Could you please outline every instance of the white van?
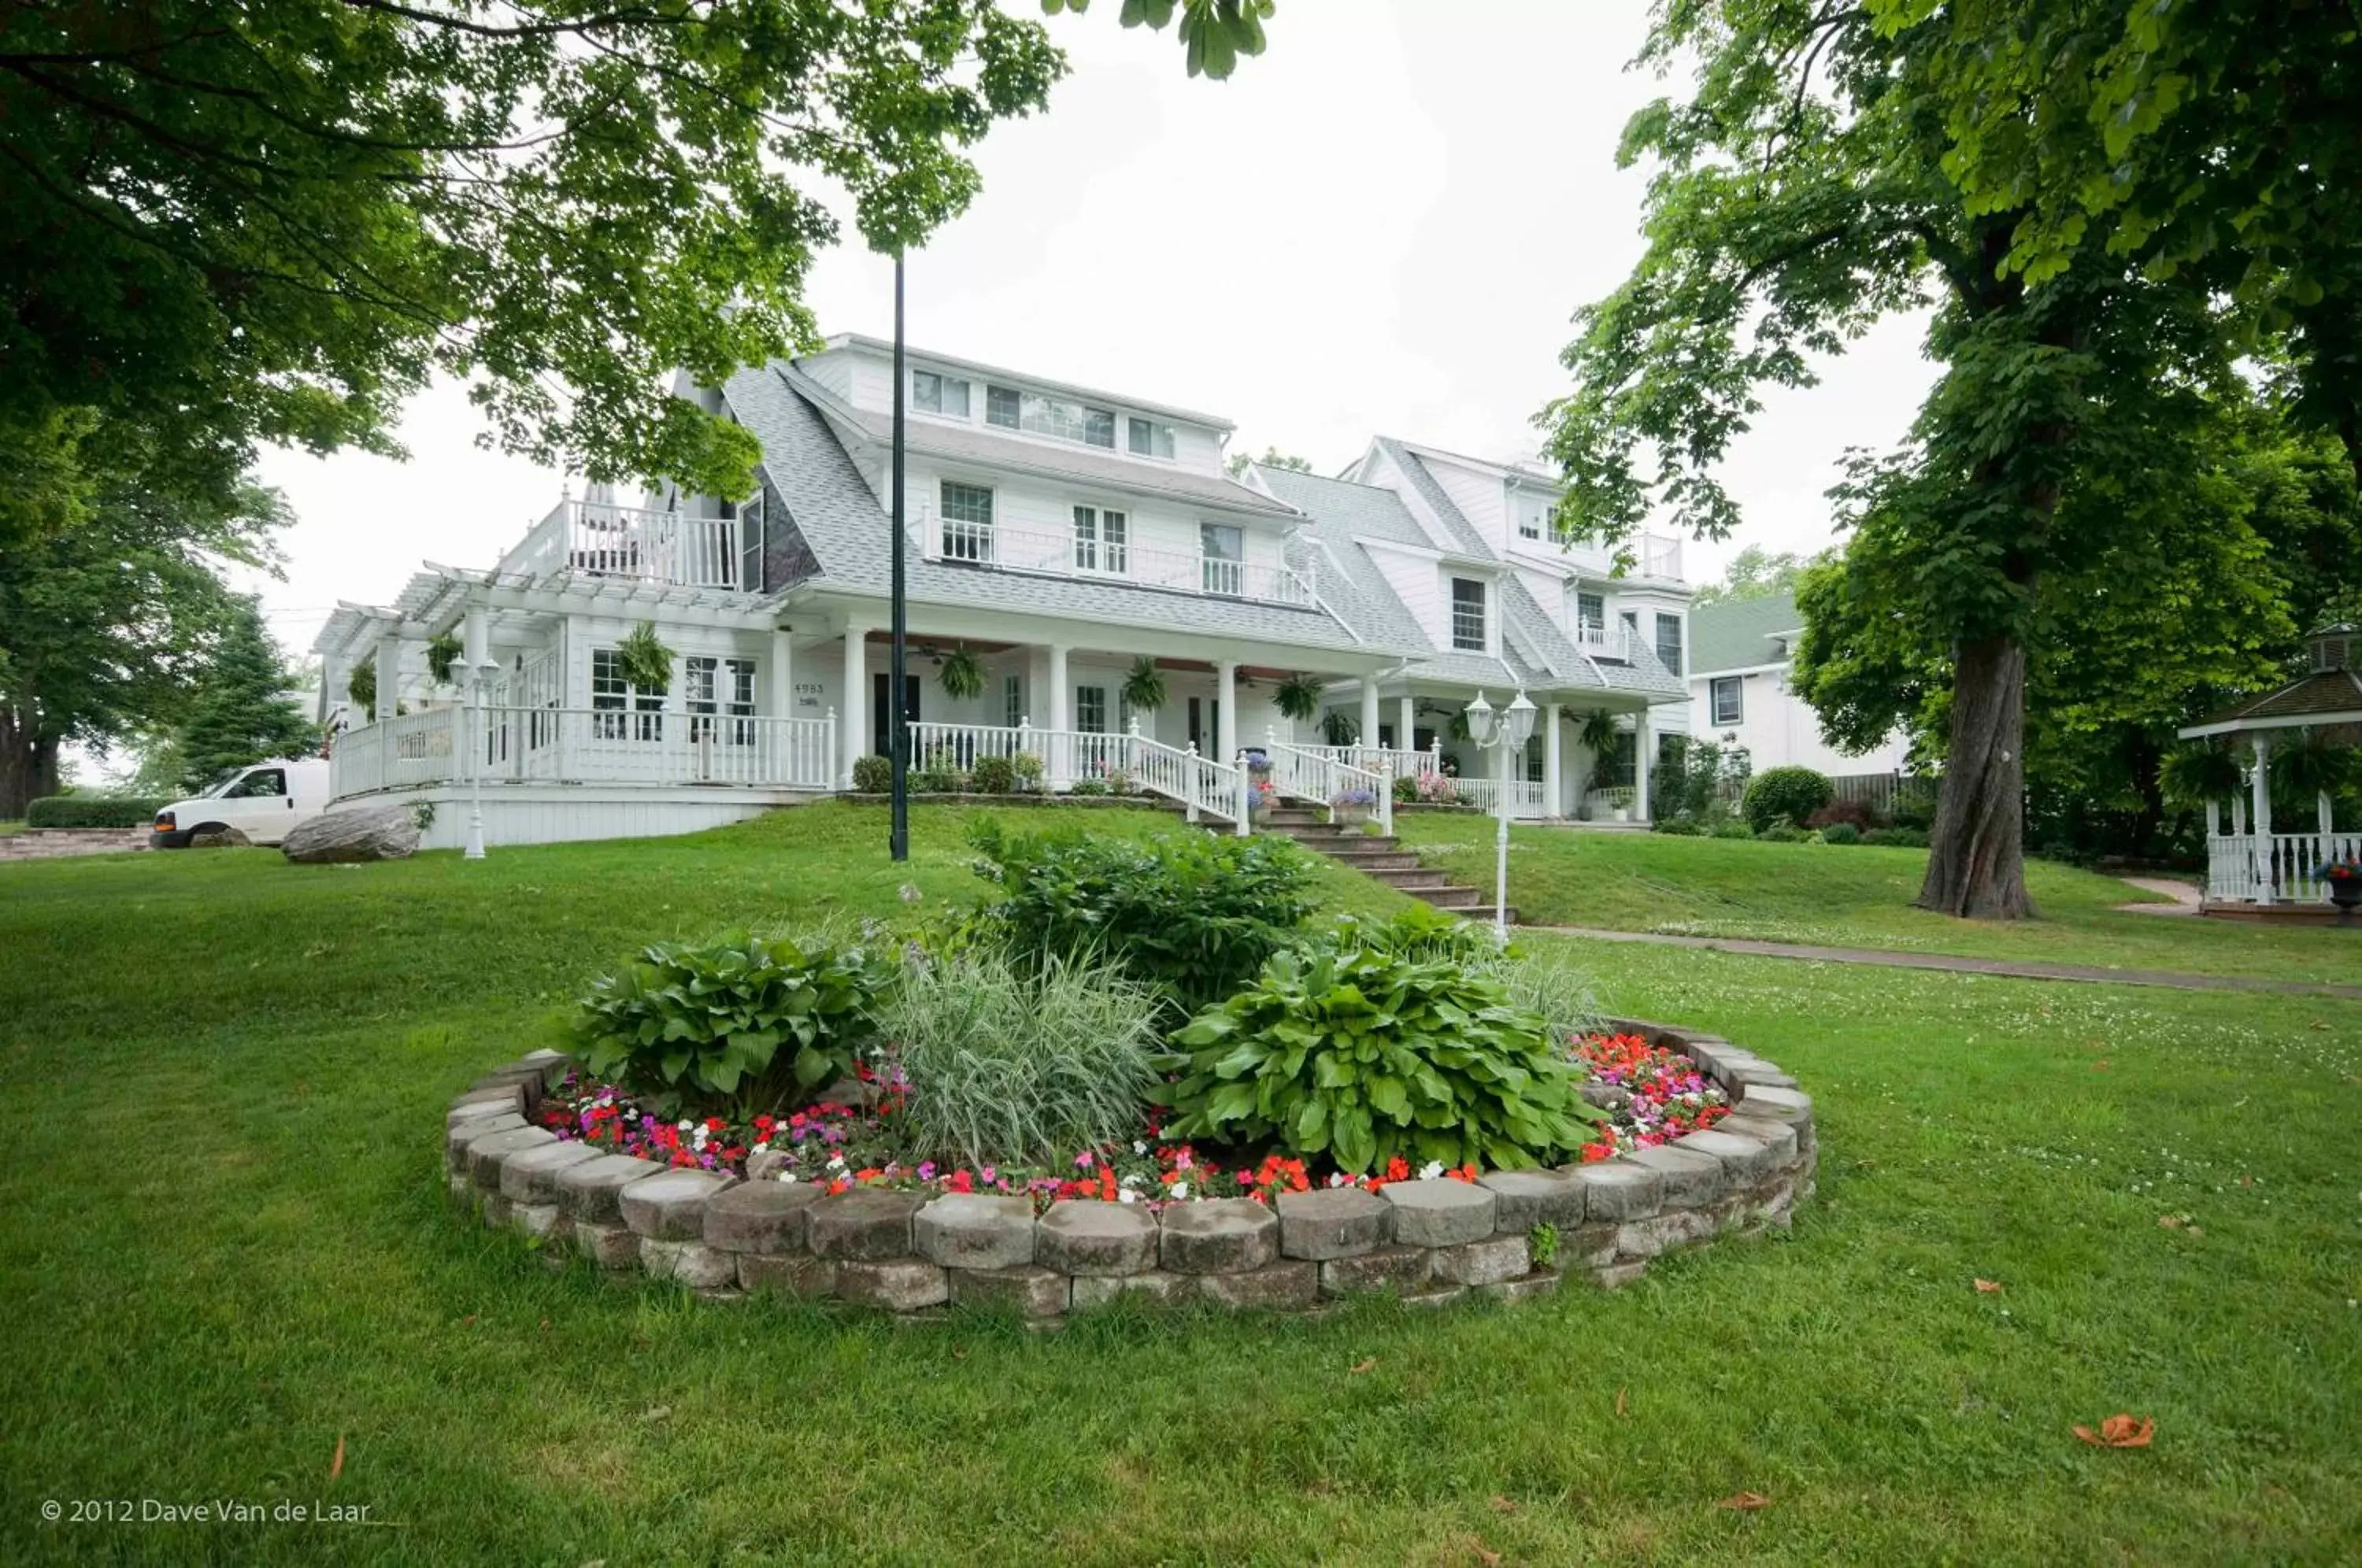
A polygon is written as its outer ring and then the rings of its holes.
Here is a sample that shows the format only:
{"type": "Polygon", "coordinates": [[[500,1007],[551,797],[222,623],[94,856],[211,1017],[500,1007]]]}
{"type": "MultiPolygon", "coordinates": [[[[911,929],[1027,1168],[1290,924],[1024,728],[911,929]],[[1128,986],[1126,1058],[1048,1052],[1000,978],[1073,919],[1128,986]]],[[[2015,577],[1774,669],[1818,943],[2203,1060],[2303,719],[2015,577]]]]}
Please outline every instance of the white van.
{"type": "Polygon", "coordinates": [[[172,802],[158,812],[151,832],[151,844],[156,848],[186,847],[195,833],[235,827],[255,845],[277,845],[294,824],[319,814],[328,803],[330,763],[324,758],[273,759],[237,769],[199,796],[172,802]]]}

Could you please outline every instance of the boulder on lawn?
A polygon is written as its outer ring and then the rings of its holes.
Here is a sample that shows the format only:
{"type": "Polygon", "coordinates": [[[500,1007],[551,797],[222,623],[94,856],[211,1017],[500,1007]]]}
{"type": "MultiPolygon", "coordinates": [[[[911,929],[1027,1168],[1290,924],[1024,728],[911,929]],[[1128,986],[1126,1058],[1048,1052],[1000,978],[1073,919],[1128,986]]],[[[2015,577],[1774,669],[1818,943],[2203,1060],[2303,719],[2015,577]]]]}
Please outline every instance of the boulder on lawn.
{"type": "Polygon", "coordinates": [[[281,846],[286,858],[295,863],[320,864],[397,859],[410,856],[416,849],[421,833],[410,804],[391,804],[331,811],[300,823],[287,833],[281,846]]]}
{"type": "Polygon", "coordinates": [[[252,841],[242,832],[233,827],[225,826],[193,833],[189,841],[189,847],[195,848],[242,847],[249,846],[252,841]]]}

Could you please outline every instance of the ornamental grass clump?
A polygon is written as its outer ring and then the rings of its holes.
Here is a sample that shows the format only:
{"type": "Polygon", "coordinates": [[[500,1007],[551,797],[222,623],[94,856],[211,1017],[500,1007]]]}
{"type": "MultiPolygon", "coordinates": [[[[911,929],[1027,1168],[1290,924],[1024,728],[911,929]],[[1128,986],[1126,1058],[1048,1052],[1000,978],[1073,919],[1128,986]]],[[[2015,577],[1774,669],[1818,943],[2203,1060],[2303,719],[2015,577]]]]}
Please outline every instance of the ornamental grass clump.
{"type": "Polygon", "coordinates": [[[913,956],[881,1008],[880,1024],[906,1088],[901,1119],[911,1151],[944,1163],[988,1167],[1053,1165],[1076,1149],[1092,1149],[1139,1136],[1143,1106],[1157,1085],[1157,996],[1111,966],[1054,957],[1031,963],[1000,949],[971,947],[944,956],[913,956]]]}
{"type": "Polygon", "coordinates": [[[588,1071],[643,1097],[665,1114],[731,1112],[742,1120],[800,1104],[831,1084],[856,1075],[862,1053],[876,1041],[875,1008],[892,974],[892,964],[859,943],[760,937],[734,931],[708,944],[662,944],[646,948],[638,962],[597,981],[582,999],[574,1025],[575,1041],[588,1071]]]}
{"type": "Polygon", "coordinates": [[[1176,1114],[1164,1129],[1167,1137],[1202,1137],[1250,1147],[1275,1144],[1301,1156],[1324,1155],[1345,1174],[1365,1173],[1394,1162],[1502,1169],[1558,1163],[1575,1155],[1600,1115],[1578,1093],[1579,1073],[1540,1014],[1518,1006],[1496,977],[1450,958],[1414,958],[1379,945],[1346,943],[1275,955],[1246,989],[1198,1015],[1174,1036],[1178,1052],[1164,1064],[1180,1076],[1164,1095],[1176,1114]]]}

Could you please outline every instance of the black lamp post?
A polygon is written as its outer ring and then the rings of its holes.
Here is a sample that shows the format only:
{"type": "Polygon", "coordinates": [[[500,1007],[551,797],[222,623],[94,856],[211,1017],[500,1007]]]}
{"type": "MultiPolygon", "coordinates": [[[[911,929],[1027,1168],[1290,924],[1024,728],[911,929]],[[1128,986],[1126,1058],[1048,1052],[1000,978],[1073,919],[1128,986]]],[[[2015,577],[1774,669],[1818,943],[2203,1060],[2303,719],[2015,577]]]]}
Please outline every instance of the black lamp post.
{"type": "Polygon", "coordinates": [[[891,640],[889,690],[888,704],[891,783],[889,847],[891,860],[900,863],[909,859],[908,781],[909,743],[905,708],[906,622],[905,584],[905,398],[903,258],[899,249],[895,256],[894,306],[891,547],[891,640]]]}

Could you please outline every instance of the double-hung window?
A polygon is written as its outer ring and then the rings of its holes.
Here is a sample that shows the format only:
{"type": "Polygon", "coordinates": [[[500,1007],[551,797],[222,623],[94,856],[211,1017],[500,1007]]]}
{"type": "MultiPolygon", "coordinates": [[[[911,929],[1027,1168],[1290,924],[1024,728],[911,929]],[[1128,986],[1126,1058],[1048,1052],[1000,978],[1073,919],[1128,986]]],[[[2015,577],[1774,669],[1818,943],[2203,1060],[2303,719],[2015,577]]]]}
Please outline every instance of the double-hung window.
{"type": "Polygon", "coordinates": [[[1006,726],[1015,729],[1024,722],[1024,677],[1015,674],[1004,676],[1004,707],[1006,726]]]}
{"type": "Polygon", "coordinates": [[[684,661],[684,708],[690,716],[690,737],[692,743],[711,738],[724,738],[729,745],[753,745],[755,707],[755,663],[751,659],[693,656],[684,661]],[[719,723],[722,715],[730,718],[727,725],[719,723]]]}
{"type": "Polygon", "coordinates": [[[1078,570],[1120,574],[1128,570],[1128,516],[1123,513],[1079,505],[1074,508],[1074,564],[1078,570]]]}
{"type": "Polygon", "coordinates": [[[1451,580],[1451,632],[1452,646],[1455,650],[1483,652],[1488,648],[1486,630],[1486,584],[1481,580],[1455,577],[1451,580]]]}
{"type": "Polygon", "coordinates": [[[965,419],[968,417],[970,407],[970,383],[965,380],[923,370],[912,372],[912,403],[918,410],[965,419]]]}
{"type": "Polygon", "coordinates": [[[1741,677],[1716,677],[1710,680],[1710,704],[1713,724],[1719,726],[1738,724],[1743,722],[1743,689],[1741,677]]]}
{"type": "Polygon", "coordinates": [[[1677,677],[1683,675],[1683,622],[1680,615],[1658,612],[1655,616],[1655,650],[1659,660],[1670,673],[1677,677]]]}
{"type": "Polygon", "coordinates": [[[1175,434],[1172,426],[1132,415],[1128,421],[1128,444],[1130,452],[1134,455],[1169,459],[1175,458],[1175,434]]]}
{"type": "Polygon", "coordinates": [[[1107,689],[1099,685],[1081,685],[1076,689],[1076,725],[1078,732],[1086,734],[1107,734],[1108,718],[1107,689]]]}
{"type": "Polygon", "coordinates": [[[1576,620],[1580,641],[1586,644],[1604,646],[1606,641],[1605,598],[1603,594],[1578,591],[1576,594],[1576,620]]]}
{"type": "Polygon", "coordinates": [[[994,493],[991,488],[945,480],[942,484],[942,552],[946,559],[989,562],[996,558],[993,545],[994,493]]]}
{"type": "Polygon", "coordinates": [[[1235,525],[1201,524],[1201,586],[1204,592],[1236,597],[1243,592],[1242,530],[1235,525]]]}
{"type": "Polygon", "coordinates": [[[663,692],[643,692],[625,680],[620,652],[610,647],[591,650],[591,679],[592,734],[601,740],[661,739],[663,692]],[[637,720],[625,718],[626,711],[637,710],[637,720]]]}

